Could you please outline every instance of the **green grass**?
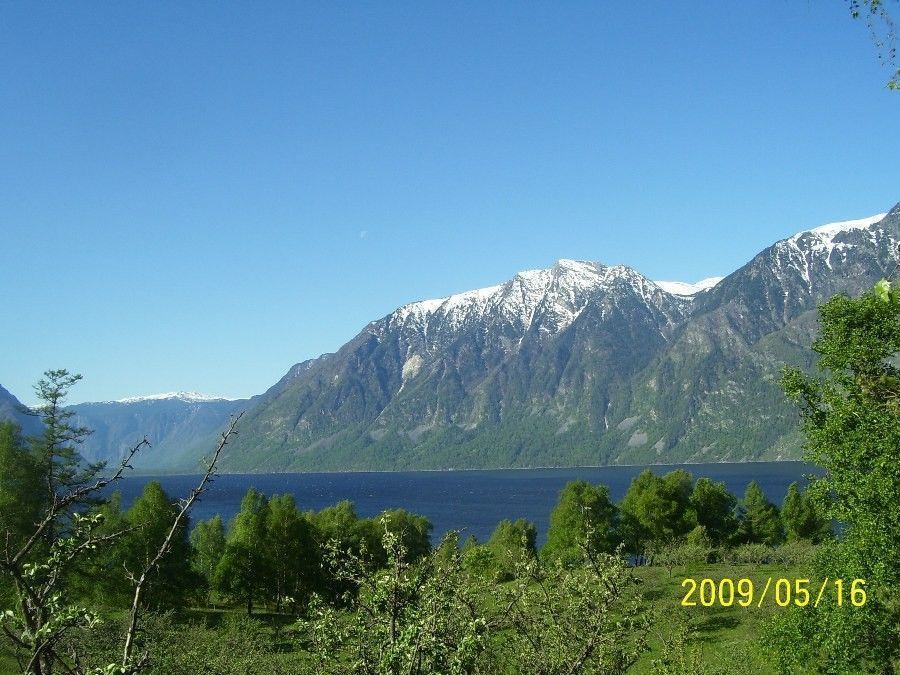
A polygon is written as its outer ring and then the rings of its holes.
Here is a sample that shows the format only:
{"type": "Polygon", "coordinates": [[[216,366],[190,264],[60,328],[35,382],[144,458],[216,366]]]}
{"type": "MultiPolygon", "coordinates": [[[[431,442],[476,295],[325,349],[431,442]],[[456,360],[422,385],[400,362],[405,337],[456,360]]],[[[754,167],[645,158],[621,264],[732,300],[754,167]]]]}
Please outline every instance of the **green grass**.
{"type": "MultiPolygon", "coordinates": [[[[687,623],[691,634],[691,644],[699,647],[703,664],[714,672],[763,674],[776,672],[765,652],[759,645],[759,639],[768,623],[776,613],[787,611],[774,604],[771,588],[761,608],[756,604],[768,577],[791,579],[809,576],[809,571],[796,566],[716,563],[690,565],[669,570],[661,567],[645,567],[635,569],[636,576],[642,581],[641,592],[654,614],[654,622],[649,635],[649,652],[644,654],[630,671],[636,674],[653,672],[650,662],[661,657],[664,641],[674,635],[680,624],[687,623]],[[730,607],[722,607],[718,603],[710,607],[700,606],[684,607],[680,604],[687,590],[680,585],[687,576],[698,580],[709,577],[717,583],[724,578],[738,579],[747,578],[753,580],[756,596],[752,605],[745,608],[735,603],[730,607]]],[[[696,592],[692,599],[698,601],[696,592]]]]}

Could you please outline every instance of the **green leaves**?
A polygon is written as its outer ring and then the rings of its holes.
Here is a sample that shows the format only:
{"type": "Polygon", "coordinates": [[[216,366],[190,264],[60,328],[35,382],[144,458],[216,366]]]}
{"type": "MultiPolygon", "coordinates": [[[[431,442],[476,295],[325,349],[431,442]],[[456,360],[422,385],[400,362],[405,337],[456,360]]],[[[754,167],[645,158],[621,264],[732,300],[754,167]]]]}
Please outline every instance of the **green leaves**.
{"type": "Polygon", "coordinates": [[[885,279],[882,279],[876,283],[874,287],[874,291],[877,298],[883,302],[890,302],[891,283],[885,279]]]}

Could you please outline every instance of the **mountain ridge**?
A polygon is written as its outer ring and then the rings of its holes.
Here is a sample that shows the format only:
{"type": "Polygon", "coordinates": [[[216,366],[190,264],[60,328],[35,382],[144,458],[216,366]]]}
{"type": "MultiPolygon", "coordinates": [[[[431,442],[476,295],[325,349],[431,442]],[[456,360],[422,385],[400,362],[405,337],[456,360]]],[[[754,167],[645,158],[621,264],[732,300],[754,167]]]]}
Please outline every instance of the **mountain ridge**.
{"type": "Polygon", "coordinates": [[[522,272],[495,286],[407,304],[368,325],[324,364],[313,360],[306,371],[249,413],[244,423],[245,433],[224,458],[225,465],[240,470],[260,470],[484,467],[723,459],[792,458],[800,453],[795,421],[774,381],[781,363],[812,361],[808,346],[814,331],[807,314],[834,292],[859,292],[889,269],[900,232],[900,207],[887,214],[803,230],[768,247],[721,281],[688,297],[672,294],[630,267],[564,259],[547,269],[522,272]],[[735,430],[742,405],[759,416],[744,440],[735,430]],[[671,372],[687,394],[682,397],[652,372],[671,372]],[[716,397],[729,413],[721,420],[708,412],[716,397]]]}
{"type": "Polygon", "coordinates": [[[778,371],[785,362],[811,368],[814,359],[809,347],[816,330],[816,306],[836,292],[858,293],[892,270],[900,229],[900,203],[888,213],[806,229],[771,244],[726,277],[710,277],[695,283],[654,281],[630,267],[562,258],[546,269],[521,271],[498,285],[405,304],[369,324],[337,351],[295,364],[267,391],[250,399],[227,399],[185,391],[73,405],[77,422],[96,429],[83,448],[86,459],[115,461],[139,439],[149,435],[154,448],[139,460],[139,470],[190,470],[210,448],[230,415],[244,410],[240,436],[224,450],[222,468],[228,471],[427,469],[623,464],[798,458],[800,445],[795,413],[786,403],[777,384],[778,371]]]}

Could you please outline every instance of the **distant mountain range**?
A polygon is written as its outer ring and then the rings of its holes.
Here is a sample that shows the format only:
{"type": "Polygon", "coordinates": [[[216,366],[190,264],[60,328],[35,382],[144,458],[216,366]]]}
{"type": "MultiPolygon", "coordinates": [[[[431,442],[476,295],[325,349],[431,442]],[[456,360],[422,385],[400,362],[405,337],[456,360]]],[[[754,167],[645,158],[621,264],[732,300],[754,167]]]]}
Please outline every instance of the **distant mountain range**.
{"type": "Polygon", "coordinates": [[[223,470],[248,471],[485,468],[489,467],[791,459],[801,454],[796,412],[786,403],[776,380],[785,362],[810,367],[814,357],[808,347],[816,331],[816,307],[834,293],[858,293],[892,271],[900,235],[900,204],[887,214],[810,229],[768,247],[731,275],[691,284],[651,281],[629,267],[562,259],[549,269],[522,272],[502,284],[438,299],[411,303],[370,324],[336,352],[296,365],[263,395],[239,402],[180,394],[73,406],[80,421],[96,430],[83,451],[91,459],[114,458],[146,434],[155,445],[142,462],[144,470],[189,469],[213,447],[214,437],[234,411],[246,410],[237,439],[225,448],[223,470]]]}
{"type": "Polygon", "coordinates": [[[213,450],[213,440],[231,414],[248,406],[249,400],[231,400],[192,393],[174,392],[152,396],[128,398],[118,401],[77,404],[69,407],[76,413],[74,423],[94,430],[82,445],[82,455],[89,461],[117,461],[132,447],[146,437],[151,444],[150,448],[140,451],[132,464],[139,470],[190,468],[197,465],[197,460],[213,450]]]}

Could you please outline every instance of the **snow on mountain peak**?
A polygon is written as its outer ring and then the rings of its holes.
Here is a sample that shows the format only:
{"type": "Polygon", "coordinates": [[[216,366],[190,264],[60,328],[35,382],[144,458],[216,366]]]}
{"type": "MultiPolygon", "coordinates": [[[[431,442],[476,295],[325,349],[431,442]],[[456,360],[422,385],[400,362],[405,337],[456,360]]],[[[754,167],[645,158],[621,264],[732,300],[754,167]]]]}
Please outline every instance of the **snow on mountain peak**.
{"type": "Polygon", "coordinates": [[[142,396],[129,397],[113,401],[116,403],[136,403],[157,400],[179,400],[191,403],[220,401],[235,400],[223,397],[215,396],[211,396],[195,392],[168,392],[164,393],[142,396]]]}
{"type": "Polygon", "coordinates": [[[628,287],[652,305],[661,289],[630,268],[621,265],[607,266],[593,262],[568,259],[560,259],[550,268],[520,271],[503,284],[456,294],[447,297],[415,302],[402,306],[387,318],[390,324],[410,325],[426,335],[435,330],[455,330],[467,323],[487,318],[492,322],[515,326],[518,331],[526,332],[536,320],[541,322],[541,330],[556,333],[568,326],[578,317],[592,299],[605,291],[616,295],[628,287]]]}
{"type": "Polygon", "coordinates": [[[830,223],[796,234],[790,239],[795,240],[806,234],[813,234],[822,239],[826,239],[830,242],[838,233],[856,229],[863,229],[884,219],[887,213],[881,213],[866,218],[830,223]]]}
{"type": "Polygon", "coordinates": [[[704,279],[692,284],[678,281],[654,281],[655,284],[667,293],[680,296],[692,296],[709,289],[718,284],[724,277],[718,276],[704,279]]]}

